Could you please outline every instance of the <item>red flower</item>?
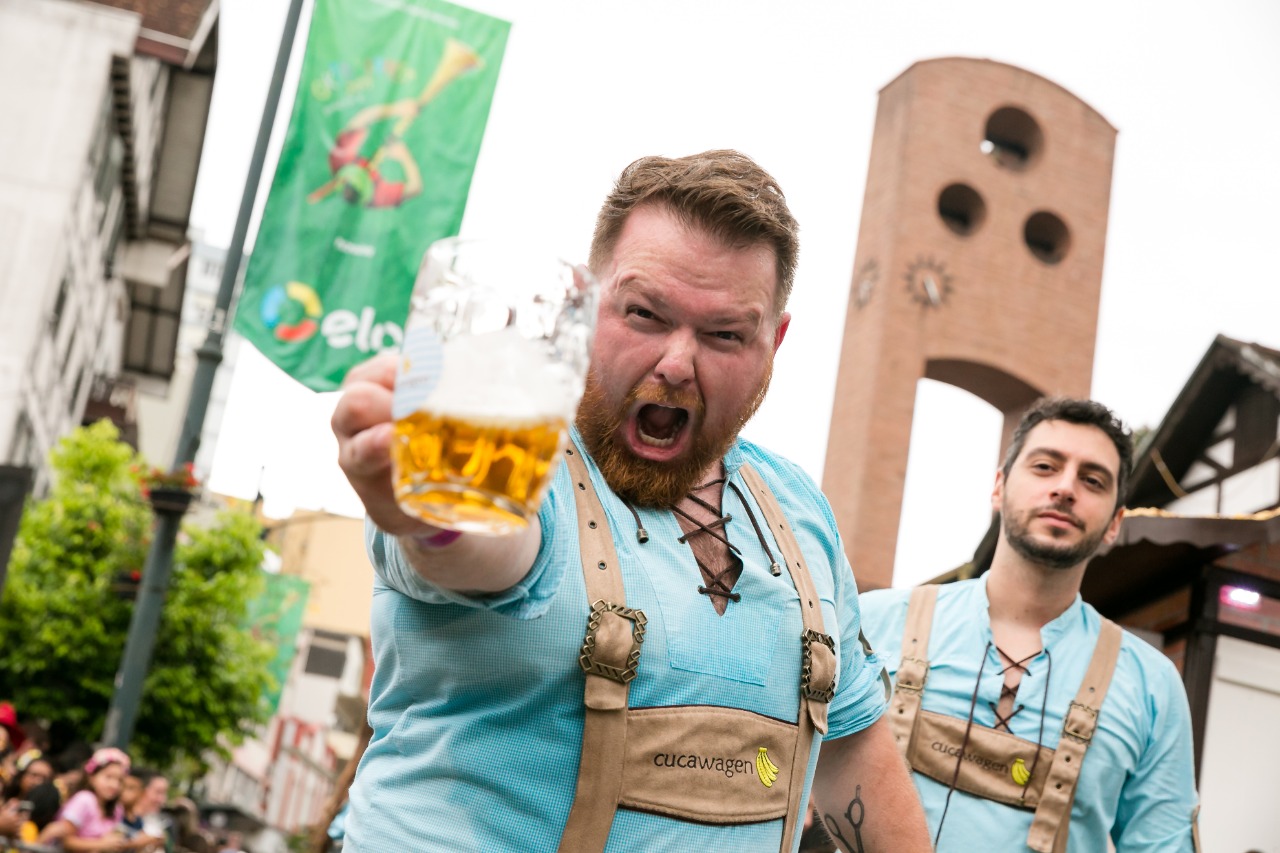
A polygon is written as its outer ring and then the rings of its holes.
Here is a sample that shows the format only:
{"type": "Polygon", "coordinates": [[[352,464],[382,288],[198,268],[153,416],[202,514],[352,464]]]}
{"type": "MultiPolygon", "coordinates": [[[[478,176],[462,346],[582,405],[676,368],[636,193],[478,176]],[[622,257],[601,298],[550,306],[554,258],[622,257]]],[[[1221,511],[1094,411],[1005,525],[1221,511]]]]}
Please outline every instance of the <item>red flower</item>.
{"type": "Polygon", "coordinates": [[[140,476],[139,480],[143,496],[147,498],[152,490],[159,488],[173,489],[187,491],[194,491],[200,484],[195,475],[192,463],[186,463],[176,469],[166,471],[158,467],[154,467],[140,476]]]}

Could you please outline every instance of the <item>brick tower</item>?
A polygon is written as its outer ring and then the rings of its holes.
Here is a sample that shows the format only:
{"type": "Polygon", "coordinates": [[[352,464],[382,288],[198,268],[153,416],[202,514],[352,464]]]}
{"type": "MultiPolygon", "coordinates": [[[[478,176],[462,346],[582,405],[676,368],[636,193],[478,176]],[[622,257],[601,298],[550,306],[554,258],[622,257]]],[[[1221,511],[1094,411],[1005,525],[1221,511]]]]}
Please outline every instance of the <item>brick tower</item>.
{"type": "Polygon", "coordinates": [[[1023,410],[1041,394],[1087,395],[1090,387],[1116,131],[1100,114],[1058,85],[1022,69],[987,60],[948,58],[916,62],[880,92],[823,480],[862,589],[890,586],[918,379],[931,378],[969,391],[1004,413],[1004,445],[1023,410]]]}

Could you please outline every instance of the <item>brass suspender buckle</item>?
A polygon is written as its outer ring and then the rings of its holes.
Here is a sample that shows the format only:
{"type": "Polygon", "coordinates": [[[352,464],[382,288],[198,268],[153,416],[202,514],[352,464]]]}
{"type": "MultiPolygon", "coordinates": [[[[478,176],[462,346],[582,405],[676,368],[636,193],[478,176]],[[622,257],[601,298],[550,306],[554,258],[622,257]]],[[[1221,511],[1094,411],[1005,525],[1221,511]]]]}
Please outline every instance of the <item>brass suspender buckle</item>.
{"type": "Polygon", "coordinates": [[[926,685],[929,673],[928,662],[917,658],[904,656],[899,666],[894,687],[894,692],[921,693],[926,685]]]}
{"type": "Polygon", "coordinates": [[[636,675],[647,619],[642,610],[629,608],[599,599],[592,604],[585,637],[579,661],[581,667],[587,675],[598,675],[621,684],[628,684],[636,675]],[[610,613],[632,622],[632,642],[624,668],[593,659],[597,648],[597,633],[605,613],[610,613]]]}
{"type": "Polygon", "coordinates": [[[835,648],[833,638],[827,634],[806,628],[802,635],[803,657],[801,679],[801,693],[803,697],[829,704],[834,695],[835,685],[835,648]],[[821,643],[830,651],[830,676],[823,685],[812,684],[813,674],[813,643],[821,643]]]}
{"type": "Polygon", "coordinates": [[[1095,730],[1098,714],[1098,710],[1077,702],[1071,701],[1064,723],[1063,735],[1082,744],[1088,745],[1091,741],[1095,730]]]}

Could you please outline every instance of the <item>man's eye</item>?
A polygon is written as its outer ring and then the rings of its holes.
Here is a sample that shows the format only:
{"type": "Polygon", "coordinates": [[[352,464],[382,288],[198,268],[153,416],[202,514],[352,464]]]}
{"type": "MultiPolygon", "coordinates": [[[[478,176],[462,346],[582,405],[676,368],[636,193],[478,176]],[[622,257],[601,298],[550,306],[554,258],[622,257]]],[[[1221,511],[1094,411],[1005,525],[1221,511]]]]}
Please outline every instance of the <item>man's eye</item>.
{"type": "Polygon", "coordinates": [[[653,320],[657,319],[655,314],[645,308],[637,306],[632,306],[627,309],[628,314],[644,319],[653,320]]]}
{"type": "Polygon", "coordinates": [[[720,340],[732,342],[736,342],[742,340],[741,335],[735,332],[729,331],[717,331],[712,333],[712,336],[720,340]]]}

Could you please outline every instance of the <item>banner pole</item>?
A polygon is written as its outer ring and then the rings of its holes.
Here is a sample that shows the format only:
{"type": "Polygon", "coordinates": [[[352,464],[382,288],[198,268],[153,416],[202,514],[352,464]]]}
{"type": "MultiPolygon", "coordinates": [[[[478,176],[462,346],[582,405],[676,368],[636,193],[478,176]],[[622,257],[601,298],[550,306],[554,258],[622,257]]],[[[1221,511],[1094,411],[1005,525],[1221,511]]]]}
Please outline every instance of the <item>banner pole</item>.
{"type": "MultiPolygon", "coordinates": [[[[195,459],[217,368],[222,361],[224,333],[243,258],[244,243],[259,185],[304,0],[290,0],[274,67],[219,288],[206,339],[197,352],[197,362],[186,413],[172,466],[175,470],[195,459]]],[[[124,749],[132,738],[136,716],[171,575],[174,544],[183,512],[157,507],[157,527],[147,557],[104,730],[103,743],[124,749]]]]}

